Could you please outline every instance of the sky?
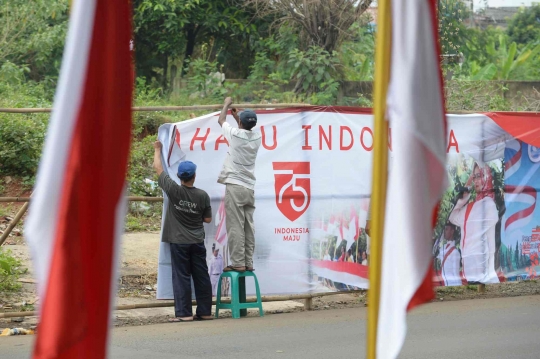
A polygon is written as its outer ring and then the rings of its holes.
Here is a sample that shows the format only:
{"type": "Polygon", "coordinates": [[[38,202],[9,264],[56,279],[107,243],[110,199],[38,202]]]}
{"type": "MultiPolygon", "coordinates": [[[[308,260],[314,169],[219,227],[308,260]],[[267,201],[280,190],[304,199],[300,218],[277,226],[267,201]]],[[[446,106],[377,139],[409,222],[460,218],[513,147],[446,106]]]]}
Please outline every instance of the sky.
{"type": "MultiPolygon", "coordinates": [[[[487,0],[488,6],[491,7],[512,7],[527,6],[531,6],[533,2],[540,3],[540,0],[487,0]]],[[[475,10],[477,9],[484,8],[486,1],[484,0],[474,0],[474,6],[475,10]]]]}
{"type": "MultiPolygon", "coordinates": [[[[489,7],[513,7],[526,6],[530,6],[534,3],[539,3],[540,5],[540,0],[483,0],[474,0],[474,10],[480,9],[486,7],[486,2],[489,7]]],[[[371,6],[376,6],[376,1],[373,2],[371,6]]],[[[465,2],[470,4],[470,0],[464,0],[465,2]]]]}

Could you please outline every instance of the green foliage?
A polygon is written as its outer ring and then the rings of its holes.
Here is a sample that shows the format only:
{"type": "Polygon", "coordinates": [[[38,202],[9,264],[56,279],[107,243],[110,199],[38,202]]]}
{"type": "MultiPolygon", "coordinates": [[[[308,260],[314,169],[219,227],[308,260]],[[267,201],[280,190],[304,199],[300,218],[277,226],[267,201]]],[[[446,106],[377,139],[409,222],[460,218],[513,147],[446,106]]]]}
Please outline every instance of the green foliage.
{"type": "Polygon", "coordinates": [[[34,175],[41,155],[41,151],[44,139],[44,135],[46,130],[46,122],[32,119],[24,118],[14,121],[7,116],[0,116],[0,123],[0,157],[2,161],[0,164],[0,173],[8,174],[27,175],[34,175]]]}
{"type": "Polygon", "coordinates": [[[67,28],[68,12],[68,1],[40,0],[30,1],[16,0],[0,2],[0,54],[0,66],[9,61],[25,68],[25,75],[30,79],[37,81],[46,81],[50,89],[54,88],[60,65],[67,28]]]}
{"type": "Polygon", "coordinates": [[[5,292],[16,291],[20,289],[21,285],[17,281],[21,273],[21,269],[20,268],[21,262],[13,256],[11,250],[6,250],[2,247],[0,247],[0,292],[5,292]]]}
{"type": "Polygon", "coordinates": [[[189,69],[187,74],[188,80],[188,91],[192,94],[190,97],[208,98],[219,102],[227,95],[227,88],[222,83],[222,77],[223,65],[219,69],[217,61],[211,62],[201,59],[195,59],[190,61],[189,62],[189,69]]]}
{"type": "Polygon", "coordinates": [[[139,141],[133,141],[130,153],[131,154],[130,159],[128,173],[128,180],[129,194],[137,196],[157,196],[161,194],[161,190],[157,186],[146,183],[145,179],[157,181],[157,177],[153,168],[153,160],[154,150],[152,145],[156,139],[156,135],[150,135],[139,141]]]}
{"type": "Polygon", "coordinates": [[[469,9],[463,0],[438,0],[438,7],[439,29],[439,37],[441,46],[442,54],[459,54],[464,43],[467,30],[463,22],[463,20],[471,14],[469,9]]]}
{"type": "Polygon", "coordinates": [[[510,21],[508,24],[507,33],[510,38],[510,40],[515,42],[519,45],[524,45],[532,43],[538,43],[540,40],[540,4],[535,4],[529,7],[522,7],[514,17],[510,21]]]}
{"type": "Polygon", "coordinates": [[[311,102],[314,104],[327,104],[332,102],[336,98],[339,85],[336,80],[336,67],[338,64],[336,53],[330,54],[322,48],[317,46],[310,46],[305,52],[298,49],[293,49],[289,54],[287,64],[290,69],[290,73],[291,79],[297,80],[297,87],[300,83],[303,93],[311,96],[311,102]]]}
{"type": "Polygon", "coordinates": [[[257,35],[259,22],[244,8],[233,3],[215,0],[135,0],[134,26],[137,73],[150,81],[156,77],[163,87],[167,88],[167,76],[169,64],[178,60],[183,60],[179,68],[183,68],[196,52],[196,45],[211,44],[213,55],[225,62],[239,62],[238,53],[249,54],[246,50],[246,45],[253,41],[253,37],[257,35]]]}
{"type": "Polygon", "coordinates": [[[505,35],[504,30],[489,25],[486,29],[473,28],[467,29],[465,44],[461,48],[466,61],[464,65],[466,67],[468,62],[476,62],[482,64],[491,62],[495,59],[486,51],[486,47],[493,43],[497,43],[501,35],[505,35]]]}
{"type": "MultiPolygon", "coordinates": [[[[18,114],[0,113],[0,173],[9,175],[22,176],[31,176],[35,174],[40,157],[49,116],[45,114],[18,114]]],[[[11,63],[5,62],[0,69],[0,107],[14,108],[19,107],[46,107],[51,105],[46,99],[48,94],[41,84],[21,83],[23,79],[23,70],[11,63]]]]}
{"type": "Polygon", "coordinates": [[[471,80],[498,80],[521,79],[529,79],[537,73],[538,55],[540,52],[540,45],[528,44],[519,50],[515,41],[508,45],[506,35],[499,35],[498,44],[492,42],[486,46],[485,51],[491,61],[482,67],[475,62],[471,62],[471,80]]]}
{"type": "Polygon", "coordinates": [[[310,46],[305,50],[301,50],[298,41],[298,36],[292,27],[282,26],[278,33],[260,41],[257,46],[259,50],[256,54],[254,63],[251,67],[248,85],[234,91],[235,95],[247,101],[281,101],[285,102],[298,101],[307,101],[313,104],[322,104],[329,105],[335,102],[339,87],[339,73],[338,69],[339,61],[337,52],[331,53],[318,46],[310,46]],[[296,83],[295,89],[291,88],[292,83],[296,83]]]}
{"type": "Polygon", "coordinates": [[[338,52],[339,61],[343,79],[349,81],[373,81],[375,46],[375,35],[371,27],[356,23],[353,26],[351,31],[353,35],[352,39],[344,42],[338,52]]]}

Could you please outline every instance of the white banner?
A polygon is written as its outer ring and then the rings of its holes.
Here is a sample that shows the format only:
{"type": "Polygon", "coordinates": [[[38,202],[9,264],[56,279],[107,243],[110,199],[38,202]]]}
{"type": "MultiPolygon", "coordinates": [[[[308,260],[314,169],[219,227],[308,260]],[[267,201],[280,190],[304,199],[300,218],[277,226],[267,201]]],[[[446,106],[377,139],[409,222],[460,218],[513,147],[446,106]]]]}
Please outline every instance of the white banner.
{"type": "MultiPolygon", "coordinates": [[[[300,293],[367,288],[368,239],[364,231],[370,196],[373,137],[371,110],[345,107],[312,107],[278,110],[257,110],[258,122],[254,131],[262,133],[262,144],[256,162],[255,212],[256,242],[254,266],[263,294],[300,293]]],[[[218,112],[190,120],[161,126],[159,130],[159,139],[164,144],[163,159],[167,172],[175,181],[178,164],[185,159],[198,165],[195,186],[208,192],[212,202],[213,222],[205,225],[208,266],[228,265],[227,241],[222,203],[226,186],[216,183],[229,147],[218,123],[218,112]],[[214,246],[220,251],[215,258],[212,250],[214,246]]],[[[449,174],[453,186],[456,168],[463,178],[472,174],[473,163],[489,163],[502,171],[502,161],[507,142],[515,138],[500,127],[501,120],[492,114],[474,114],[459,116],[449,115],[447,147],[449,174]],[[462,168],[465,161],[470,168],[462,168]]],[[[162,243],[159,256],[158,284],[157,299],[173,299],[169,245],[162,243]]],[[[446,218],[440,217],[435,238],[443,238],[434,247],[436,280],[447,285],[441,277],[443,256],[439,250],[447,241],[442,234],[446,218]]],[[[453,242],[461,253],[460,228],[455,225],[453,242]]],[[[497,268],[485,271],[492,274],[501,267],[500,263],[489,263],[497,268]]],[[[229,115],[226,120],[235,127],[235,120],[229,115]]],[[[456,273],[463,278],[460,263],[453,263],[460,269],[456,273]]],[[[400,150],[392,147],[390,128],[389,139],[390,151],[400,150]]],[[[501,239],[499,230],[496,246],[500,247],[501,239]]],[[[248,280],[248,291],[253,292],[253,286],[248,280]]],[[[453,187],[446,197],[451,197],[455,193],[453,187]]]]}

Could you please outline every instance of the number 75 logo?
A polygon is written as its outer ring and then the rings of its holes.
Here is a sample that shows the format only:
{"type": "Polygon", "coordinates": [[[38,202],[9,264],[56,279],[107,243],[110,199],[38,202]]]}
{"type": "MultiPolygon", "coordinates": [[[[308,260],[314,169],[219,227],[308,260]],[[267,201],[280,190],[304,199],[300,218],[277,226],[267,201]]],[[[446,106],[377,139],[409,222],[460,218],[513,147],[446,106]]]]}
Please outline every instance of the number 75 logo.
{"type": "Polygon", "coordinates": [[[310,191],[310,162],[273,162],[274,175],[275,179],[275,185],[276,203],[279,210],[291,221],[295,221],[306,211],[309,206],[311,194],[310,191]]]}

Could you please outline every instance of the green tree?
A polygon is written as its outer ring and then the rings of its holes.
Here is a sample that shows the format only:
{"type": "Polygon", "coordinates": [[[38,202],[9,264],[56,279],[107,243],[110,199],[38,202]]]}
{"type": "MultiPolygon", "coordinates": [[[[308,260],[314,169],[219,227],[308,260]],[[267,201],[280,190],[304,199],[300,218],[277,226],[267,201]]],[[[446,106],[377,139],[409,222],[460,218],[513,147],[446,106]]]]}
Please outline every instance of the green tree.
{"type": "MultiPolygon", "coordinates": [[[[137,73],[149,80],[153,77],[159,78],[160,83],[163,88],[167,88],[170,62],[178,59],[182,60],[181,68],[182,74],[186,72],[189,62],[195,54],[198,44],[206,43],[213,47],[216,43],[216,39],[235,39],[242,34],[256,34],[258,29],[255,23],[251,20],[252,15],[243,9],[227,2],[215,0],[134,0],[135,45],[137,73]]],[[[222,50],[224,46],[223,41],[219,45],[217,51],[222,50]]]]}
{"type": "Polygon", "coordinates": [[[470,65],[471,80],[521,80],[534,79],[539,75],[538,56],[540,52],[540,45],[528,44],[524,47],[518,50],[517,43],[513,42],[508,46],[507,39],[505,35],[499,35],[498,43],[492,42],[486,46],[485,50],[487,55],[486,60],[487,63],[483,66],[473,60],[470,65]]]}
{"type": "Polygon", "coordinates": [[[520,267],[519,258],[519,251],[518,242],[516,242],[516,247],[514,253],[514,260],[515,264],[514,266],[516,270],[522,268],[520,267]]]}
{"type": "Polygon", "coordinates": [[[24,69],[26,76],[35,81],[41,81],[47,79],[51,80],[51,87],[54,88],[60,65],[67,30],[68,10],[68,0],[35,0],[30,2],[22,0],[12,0],[8,1],[0,1],[0,50],[0,66],[8,61],[24,69]]]}
{"type": "Polygon", "coordinates": [[[514,17],[510,21],[508,25],[507,32],[510,39],[518,44],[523,45],[534,43],[538,43],[540,40],[540,4],[536,4],[529,7],[522,7],[514,17]]]}
{"type": "MultiPolygon", "coordinates": [[[[334,57],[336,51],[346,39],[350,38],[352,25],[359,20],[371,4],[373,0],[362,0],[358,1],[348,0],[313,0],[307,1],[291,0],[246,0],[244,4],[255,8],[261,15],[275,17],[277,23],[290,29],[296,34],[299,40],[296,55],[301,54],[302,58],[312,58],[311,54],[316,52],[318,57],[323,61],[329,57],[334,57]]],[[[312,88],[309,78],[309,74],[316,77],[309,69],[298,68],[303,62],[295,59],[293,74],[296,84],[293,93],[298,94],[308,91],[312,88]]],[[[303,61],[304,65],[312,61],[303,61]]],[[[330,73],[334,70],[330,68],[330,73]]],[[[326,86],[331,88],[334,86],[326,86]]]]}
{"type": "Polygon", "coordinates": [[[338,69],[342,74],[342,79],[350,81],[373,81],[375,45],[375,34],[373,28],[368,24],[357,22],[351,27],[351,38],[344,41],[341,47],[337,50],[339,63],[338,69]]]}
{"type": "Polygon", "coordinates": [[[461,0],[438,0],[437,4],[437,8],[439,23],[438,27],[441,50],[443,55],[456,55],[460,53],[465,41],[467,30],[463,21],[465,19],[470,15],[470,11],[467,5],[461,0]]]}

